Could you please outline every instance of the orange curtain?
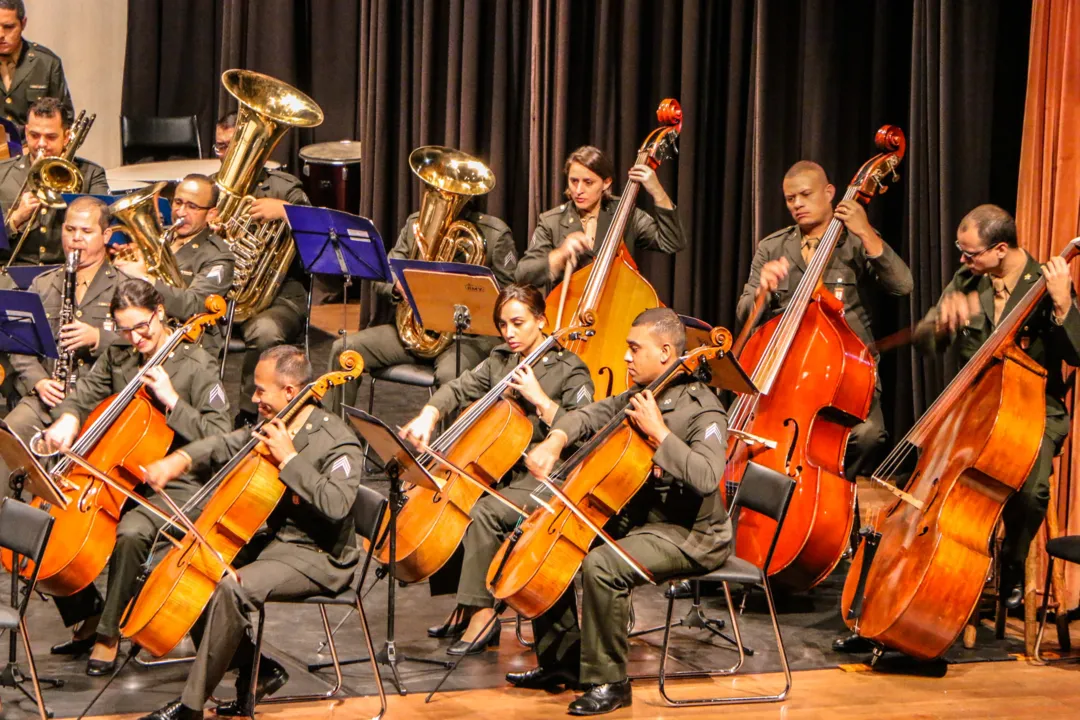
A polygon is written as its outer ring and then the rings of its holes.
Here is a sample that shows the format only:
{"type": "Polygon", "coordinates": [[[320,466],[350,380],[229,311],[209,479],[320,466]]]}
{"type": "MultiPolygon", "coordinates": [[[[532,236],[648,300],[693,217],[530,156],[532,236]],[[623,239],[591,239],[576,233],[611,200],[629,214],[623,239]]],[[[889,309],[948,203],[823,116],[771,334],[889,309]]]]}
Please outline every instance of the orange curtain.
{"type": "MultiPolygon", "coordinates": [[[[1017,207],[1017,223],[1020,242],[1034,257],[1042,260],[1059,253],[1069,241],[1080,235],[1080,0],[1033,0],[1029,64],[1017,207]]],[[[1080,534],[1080,417],[1074,412],[1071,432],[1056,468],[1059,491],[1057,510],[1063,534],[1080,534]]],[[[1071,564],[1066,571],[1066,594],[1070,609],[1080,603],[1080,567],[1071,564]]],[[[1074,280],[1079,279],[1078,264],[1074,263],[1074,280]]]]}

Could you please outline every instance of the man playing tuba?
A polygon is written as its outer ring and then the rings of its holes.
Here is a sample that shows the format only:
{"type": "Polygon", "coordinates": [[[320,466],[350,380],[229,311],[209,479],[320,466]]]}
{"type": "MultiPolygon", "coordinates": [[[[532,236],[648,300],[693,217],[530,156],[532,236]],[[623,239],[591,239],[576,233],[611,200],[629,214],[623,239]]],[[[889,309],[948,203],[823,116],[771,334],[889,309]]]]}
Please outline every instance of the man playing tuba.
{"type": "MultiPolygon", "coordinates": [[[[438,224],[447,235],[456,235],[460,220],[472,225],[484,247],[479,260],[465,259],[462,249],[447,257],[451,249],[435,231],[421,229],[423,244],[435,257],[422,257],[429,260],[470,261],[490,267],[501,287],[513,283],[517,256],[510,229],[503,221],[468,206],[471,196],[482,195],[494,187],[494,176],[481,162],[465,154],[448,148],[430,146],[417,149],[409,156],[413,171],[426,182],[424,203],[440,203],[464,208],[443,214],[430,212],[426,206],[408,217],[389,256],[398,259],[421,258],[416,236],[419,218],[440,215],[445,219],[438,224]],[[454,186],[459,189],[456,199],[436,192],[432,181],[437,181],[440,187],[454,186]]],[[[423,344],[437,348],[433,356],[424,349],[410,349],[405,342],[416,339],[418,325],[413,324],[409,313],[409,321],[378,325],[361,330],[335,342],[329,357],[336,358],[345,350],[355,350],[363,356],[366,370],[370,371],[390,366],[411,363],[434,364],[436,385],[440,385],[455,378],[458,373],[454,346],[419,337],[423,344]],[[400,335],[402,326],[406,328],[407,338],[400,335]]],[[[471,369],[484,359],[499,342],[498,338],[466,336],[462,339],[460,371],[471,369]]],[[[407,306],[399,281],[374,284],[378,296],[389,298],[399,307],[398,317],[400,321],[407,306]]],[[[359,384],[348,384],[339,392],[330,393],[331,412],[339,412],[340,403],[355,405],[359,384]]]]}

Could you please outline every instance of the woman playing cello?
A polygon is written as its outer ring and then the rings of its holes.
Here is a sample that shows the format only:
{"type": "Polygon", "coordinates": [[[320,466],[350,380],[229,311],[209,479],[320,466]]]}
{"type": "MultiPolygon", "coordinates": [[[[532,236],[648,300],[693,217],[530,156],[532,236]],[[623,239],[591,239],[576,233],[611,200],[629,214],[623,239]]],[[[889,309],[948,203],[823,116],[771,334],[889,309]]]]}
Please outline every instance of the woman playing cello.
{"type": "MultiPolygon", "coordinates": [[[[495,348],[483,363],[442,387],[417,416],[402,429],[403,436],[426,445],[439,418],[448,416],[483,396],[497,383],[513,371],[508,383],[533,427],[532,444],[543,438],[546,429],[565,413],[592,402],[593,390],[588,368],[576,355],[553,344],[534,366],[521,365],[522,359],[532,354],[545,343],[545,303],[543,295],[533,286],[509,285],[501,291],[495,306],[496,323],[506,343],[495,348]]],[[[481,497],[470,514],[473,520],[464,537],[464,560],[457,593],[458,607],[443,625],[430,628],[427,633],[433,637],[449,637],[465,633],[447,652],[460,655],[491,620],[494,602],[486,586],[487,570],[499,546],[520,516],[493,497],[481,497]]],[[[524,506],[538,483],[528,476],[522,462],[513,469],[509,487],[499,491],[518,506],[524,506]]],[[[488,638],[474,644],[475,653],[498,643],[498,627],[496,623],[488,638]]]]}

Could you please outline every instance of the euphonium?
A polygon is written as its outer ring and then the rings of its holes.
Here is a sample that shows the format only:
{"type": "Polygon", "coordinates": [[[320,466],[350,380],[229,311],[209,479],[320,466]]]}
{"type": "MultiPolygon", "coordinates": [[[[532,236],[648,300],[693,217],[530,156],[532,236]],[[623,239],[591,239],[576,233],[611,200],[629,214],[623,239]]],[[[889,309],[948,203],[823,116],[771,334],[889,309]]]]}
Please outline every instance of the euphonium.
{"type": "Polygon", "coordinates": [[[109,213],[119,223],[131,242],[119,247],[114,254],[114,260],[133,260],[140,256],[151,276],[174,288],[185,288],[187,284],[180,271],[179,266],[171,247],[175,228],[179,225],[179,221],[168,229],[163,228],[157,208],[157,199],[160,192],[169,183],[162,181],[124,196],[109,206],[109,213]]]}
{"type": "Polygon", "coordinates": [[[286,132],[293,127],[315,127],[323,122],[323,111],[313,100],[288,84],[256,72],[233,69],[222,74],[224,88],[239,101],[239,106],[234,137],[224,157],[216,180],[221,195],[217,204],[219,228],[236,257],[233,284],[228,299],[234,303],[233,319],[241,322],[269,306],[295,255],[295,247],[285,221],[274,221],[258,224],[250,220],[249,207],[253,199],[249,194],[271,153],[286,132]]]}
{"type": "MultiPolygon", "coordinates": [[[[479,264],[485,262],[486,240],[473,223],[455,218],[471,197],[486,194],[495,187],[495,175],[482,161],[462,152],[441,146],[424,146],[412,151],[409,160],[411,169],[425,184],[418,218],[413,224],[415,243],[410,258],[441,262],[452,262],[462,255],[464,263],[479,264]]],[[[438,356],[452,341],[452,334],[426,331],[416,319],[408,302],[402,302],[397,307],[396,322],[401,342],[416,356],[426,358],[438,356]]]]}

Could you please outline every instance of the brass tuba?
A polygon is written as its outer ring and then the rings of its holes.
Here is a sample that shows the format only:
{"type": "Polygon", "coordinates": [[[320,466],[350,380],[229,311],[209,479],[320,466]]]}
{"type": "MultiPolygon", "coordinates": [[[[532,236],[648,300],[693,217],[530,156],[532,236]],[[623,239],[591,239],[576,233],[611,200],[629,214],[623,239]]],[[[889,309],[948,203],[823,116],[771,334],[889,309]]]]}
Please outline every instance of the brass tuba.
{"type": "Polygon", "coordinates": [[[111,217],[119,222],[130,242],[117,248],[114,260],[131,260],[140,255],[148,272],[151,276],[174,288],[185,288],[187,284],[180,271],[179,266],[171,247],[174,231],[179,222],[167,229],[163,228],[158,211],[157,200],[160,191],[169,184],[162,181],[124,196],[109,206],[111,217]]]}
{"type": "MultiPolygon", "coordinates": [[[[423,146],[410,153],[409,161],[412,171],[425,183],[418,217],[412,228],[415,240],[411,258],[441,262],[454,261],[460,254],[468,264],[482,264],[486,254],[486,241],[474,223],[455,218],[471,197],[486,194],[495,187],[495,175],[486,165],[474,157],[454,149],[438,146],[423,146]]],[[[399,337],[408,350],[418,357],[431,358],[441,353],[452,341],[452,334],[426,331],[415,318],[409,303],[403,302],[397,306],[396,321],[399,337]]]]}
{"type": "Polygon", "coordinates": [[[234,69],[223,72],[222,82],[226,90],[238,100],[239,106],[234,137],[223,159],[215,181],[221,193],[217,206],[219,227],[235,258],[234,280],[228,299],[234,304],[233,319],[241,322],[269,306],[295,255],[295,246],[285,221],[272,221],[258,225],[250,220],[248,209],[253,199],[249,194],[271,153],[287,131],[293,127],[315,127],[323,122],[323,111],[311,98],[286,83],[256,72],[234,69]]]}

